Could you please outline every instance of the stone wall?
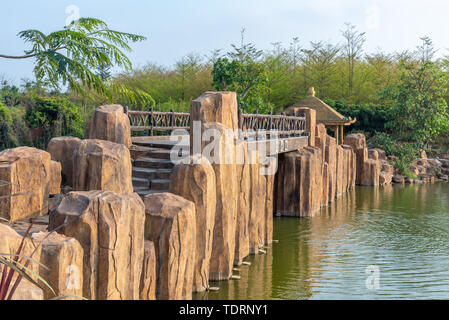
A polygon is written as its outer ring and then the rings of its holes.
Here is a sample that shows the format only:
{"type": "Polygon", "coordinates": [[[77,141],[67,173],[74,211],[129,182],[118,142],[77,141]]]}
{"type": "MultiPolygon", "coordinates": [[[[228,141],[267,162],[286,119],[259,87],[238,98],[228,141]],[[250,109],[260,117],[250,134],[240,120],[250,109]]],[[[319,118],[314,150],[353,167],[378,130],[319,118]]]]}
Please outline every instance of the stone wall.
{"type": "Polygon", "coordinates": [[[314,146],[308,146],[301,150],[281,155],[279,159],[279,167],[276,178],[275,193],[275,211],[278,215],[298,217],[312,216],[324,206],[326,206],[336,198],[355,186],[356,169],[355,154],[351,148],[343,145],[338,147],[335,139],[327,135],[324,125],[320,124],[315,126],[315,141],[314,146]]]}

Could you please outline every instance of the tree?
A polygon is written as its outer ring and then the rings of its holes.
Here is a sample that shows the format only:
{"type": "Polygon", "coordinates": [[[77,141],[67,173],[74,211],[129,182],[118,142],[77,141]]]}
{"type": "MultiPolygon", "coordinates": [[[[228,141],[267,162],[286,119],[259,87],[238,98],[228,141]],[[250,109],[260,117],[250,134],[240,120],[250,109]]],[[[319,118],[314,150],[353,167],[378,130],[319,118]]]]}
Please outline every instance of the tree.
{"type": "Polygon", "coordinates": [[[31,128],[42,128],[47,131],[49,137],[56,136],[72,136],[83,137],[83,123],[81,115],[78,108],[68,100],[61,96],[55,97],[44,97],[31,93],[30,96],[32,105],[26,111],[25,119],[31,128]]]}
{"type": "Polygon", "coordinates": [[[129,33],[122,32],[109,29],[106,23],[98,19],[90,18],[81,18],[63,29],[46,35],[40,31],[31,29],[20,32],[18,36],[31,46],[30,50],[25,51],[25,55],[15,56],[0,54],[0,58],[20,60],[25,59],[35,59],[34,72],[36,79],[58,90],[62,86],[67,86],[72,90],[83,95],[87,95],[87,90],[93,90],[105,96],[112,102],[113,95],[124,96],[136,100],[144,100],[150,103],[154,103],[153,98],[144,92],[128,90],[128,88],[109,82],[103,81],[100,75],[95,72],[98,68],[115,65],[130,70],[132,66],[131,62],[123,51],[131,51],[130,42],[137,42],[145,40],[145,37],[129,33]]]}
{"type": "Polygon", "coordinates": [[[213,83],[216,89],[224,91],[228,90],[237,92],[239,105],[242,109],[248,112],[253,111],[257,109],[262,112],[268,110],[265,103],[263,102],[262,97],[269,90],[267,86],[267,77],[265,65],[262,62],[258,61],[263,52],[256,49],[254,44],[250,43],[244,44],[244,35],[245,29],[241,29],[242,40],[240,46],[232,45],[233,51],[227,53],[227,57],[218,58],[213,67],[212,73],[213,79],[213,83]]]}
{"type": "Polygon", "coordinates": [[[302,51],[304,54],[301,60],[302,60],[304,66],[305,76],[309,85],[317,88],[321,96],[325,96],[328,93],[326,89],[329,87],[332,75],[335,70],[335,60],[340,50],[340,48],[331,44],[320,41],[321,42],[311,42],[311,49],[303,49],[302,51]]]}
{"type": "Polygon", "coordinates": [[[346,29],[342,31],[342,34],[345,39],[345,43],[343,47],[343,56],[347,62],[348,80],[348,96],[349,98],[353,95],[354,79],[354,70],[357,59],[359,59],[363,51],[363,46],[366,40],[364,32],[358,32],[355,26],[349,23],[345,23],[346,29]]]}
{"type": "Polygon", "coordinates": [[[449,109],[447,103],[444,98],[447,94],[448,77],[437,62],[428,61],[424,63],[417,63],[403,64],[401,73],[399,77],[399,83],[390,86],[381,94],[384,102],[390,104],[389,120],[387,126],[401,138],[415,141],[425,146],[430,142],[443,133],[447,133],[449,128],[449,109]]]}

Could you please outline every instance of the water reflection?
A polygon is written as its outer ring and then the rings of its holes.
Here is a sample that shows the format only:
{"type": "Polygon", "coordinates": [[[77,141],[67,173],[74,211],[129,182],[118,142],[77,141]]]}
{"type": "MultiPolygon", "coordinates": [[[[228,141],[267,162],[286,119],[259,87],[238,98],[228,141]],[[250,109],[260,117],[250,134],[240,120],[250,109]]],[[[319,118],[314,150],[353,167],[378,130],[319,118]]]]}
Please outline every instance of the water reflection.
{"type": "Polygon", "coordinates": [[[444,184],[425,185],[373,187],[360,187],[341,196],[335,203],[324,209],[315,217],[302,219],[290,218],[275,219],[274,237],[280,241],[264,255],[248,258],[253,264],[249,267],[240,267],[242,280],[217,283],[221,291],[195,295],[196,299],[367,299],[424,298],[445,299],[449,297],[449,184],[444,184]],[[365,272],[367,267],[373,265],[380,268],[380,290],[367,290],[365,283],[368,276],[365,272]]]}

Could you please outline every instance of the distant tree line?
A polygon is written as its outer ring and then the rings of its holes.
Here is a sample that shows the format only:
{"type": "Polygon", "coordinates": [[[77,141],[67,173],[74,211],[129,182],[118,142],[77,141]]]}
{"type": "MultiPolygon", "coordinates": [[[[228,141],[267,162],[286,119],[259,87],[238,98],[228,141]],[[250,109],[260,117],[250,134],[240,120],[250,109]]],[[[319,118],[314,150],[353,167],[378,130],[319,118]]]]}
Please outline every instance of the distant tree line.
{"type": "MultiPolygon", "coordinates": [[[[128,70],[115,76],[110,75],[111,60],[99,61],[95,72],[108,88],[124,88],[132,94],[112,94],[113,101],[128,106],[132,109],[145,110],[152,108],[163,111],[188,111],[190,102],[207,90],[229,90],[238,92],[239,106],[246,112],[280,112],[307,95],[308,88],[314,86],[317,96],[346,116],[359,119],[351,130],[362,131],[372,134],[385,131],[396,139],[415,141],[425,146],[436,141],[441,143],[447,140],[448,129],[448,74],[449,58],[444,56],[437,59],[432,41],[426,37],[420,38],[420,44],[412,50],[394,53],[377,52],[368,54],[364,50],[366,35],[351,24],[345,24],[341,31],[341,42],[314,41],[304,45],[297,36],[289,44],[273,43],[272,49],[264,51],[245,41],[245,29],[241,33],[241,42],[232,46],[230,51],[215,50],[207,55],[193,53],[181,58],[171,67],[150,63],[142,67],[128,70]],[[133,93],[140,93],[146,99],[136,99],[133,93]]],[[[38,78],[33,82],[29,82],[20,88],[4,83],[0,91],[0,120],[4,123],[16,122],[17,127],[44,127],[52,123],[51,107],[41,108],[42,103],[37,103],[36,94],[51,100],[60,97],[71,104],[57,103],[66,112],[75,114],[66,119],[55,118],[61,128],[76,134],[83,135],[78,126],[82,126],[95,107],[110,101],[112,96],[85,84],[62,93],[47,86],[38,78]],[[17,116],[23,121],[18,124],[17,116]],[[22,110],[17,113],[10,110],[22,110]]],[[[16,144],[17,139],[11,139],[10,144],[16,144]]],[[[54,105],[52,100],[44,104],[54,105]]]]}

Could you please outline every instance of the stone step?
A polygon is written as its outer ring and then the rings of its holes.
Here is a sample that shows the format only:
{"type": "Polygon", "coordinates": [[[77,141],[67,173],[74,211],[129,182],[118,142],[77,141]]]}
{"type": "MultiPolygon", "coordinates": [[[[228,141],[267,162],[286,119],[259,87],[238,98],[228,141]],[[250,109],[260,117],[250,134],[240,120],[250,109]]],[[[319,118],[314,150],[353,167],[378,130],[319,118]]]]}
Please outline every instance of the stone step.
{"type": "Polygon", "coordinates": [[[133,177],[132,180],[132,184],[134,188],[144,188],[149,189],[150,185],[150,180],[147,178],[141,178],[133,177]]]}
{"type": "MultiPolygon", "coordinates": [[[[179,144],[179,141],[161,140],[145,140],[141,141],[134,141],[133,144],[138,146],[147,147],[159,148],[166,149],[172,149],[175,145],[179,144]]],[[[184,144],[180,144],[185,150],[189,150],[189,144],[188,144],[182,143],[184,144]]]]}
{"type": "Polygon", "coordinates": [[[164,193],[169,191],[167,190],[137,190],[139,191],[135,191],[139,196],[143,198],[144,197],[148,195],[160,193],[164,193]]]}
{"type": "Polygon", "coordinates": [[[163,159],[147,158],[139,158],[139,159],[133,161],[133,167],[147,168],[152,169],[171,169],[174,167],[174,163],[172,161],[163,159]]]}
{"type": "Polygon", "coordinates": [[[170,179],[171,173],[172,173],[172,169],[153,169],[143,168],[133,167],[132,172],[132,174],[134,178],[138,178],[150,180],[159,179],[170,179]]]}
{"type": "MultiPolygon", "coordinates": [[[[170,160],[171,158],[171,154],[172,150],[166,149],[157,148],[149,147],[135,146],[133,145],[130,150],[131,150],[131,155],[134,160],[142,158],[148,158],[161,159],[170,160]]],[[[178,157],[180,156],[187,157],[189,156],[189,152],[184,151],[180,154],[176,155],[178,157]]]]}
{"type": "Polygon", "coordinates": [[[153,190],[168,190],[169,188],[170,180],[166,179],[155,179],[150,181],[150,189],[153,190]]]}

